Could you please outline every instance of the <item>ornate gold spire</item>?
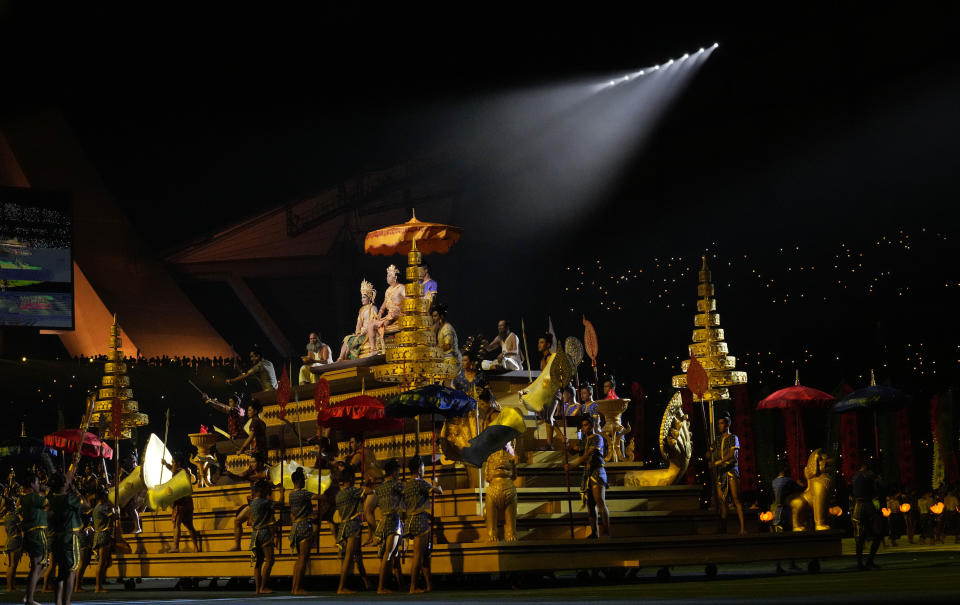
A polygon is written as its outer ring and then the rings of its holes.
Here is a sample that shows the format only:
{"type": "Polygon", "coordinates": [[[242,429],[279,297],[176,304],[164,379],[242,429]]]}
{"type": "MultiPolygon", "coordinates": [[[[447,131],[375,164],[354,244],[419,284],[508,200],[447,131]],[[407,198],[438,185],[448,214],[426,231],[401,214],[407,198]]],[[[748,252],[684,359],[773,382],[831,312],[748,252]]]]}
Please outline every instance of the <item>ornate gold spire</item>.
{"type": "Polygon", "coordinates": [[[393,343],[386,345],[386,364],[372,368],[375,377],[379,380],[402,383],[405,389],[427,385],[453,376],[442,362],[443,354],[437,344],[430,315],[430,300],[423,297],[423,279],[422,255],[413,239],[408,258],[408,266],[406,270],[405,298],[402,308],[402,315],[398,320],[400,331],[395,335],[393,343]]]}
{"type": "Polygon", "coordinates": [[[108,354],[105,368],[90,425],[102,427],[101,436],[106,439],[131,439],[133,427],[145,426],[148,422],[148,415],[139,412],[137,401],[133,400],[133,391],[130,387],[130,379],[126,374],[127,370],[122,349],[122,341],[117,317],[114,313],[114,320],[110,330],[109,346],[111,350],[108,354]],[[121,434],[114,434],[112,427],[113,400],[119,400],[121,410],[121,434]]]}
{"type": "MultiPolygon", "coordinates": [[[[703,400],[709,401],[729,399],[728,386],[747,383],[747,373],[735,370],[736,358],[728,354],[728,346],[724,339],[724,330],[720,327],[720,318],[717,312],[717,302],[713,297],[715,291],[705,256],[699,274],[697,310],[694,321],[693,343],[688,347],[690,358],[696,358],[706,371],[709,378],[709,387],[703,396],[703,400]]],[[[679,374],[672,377],[672,386],[679,389],[687,386],[687,374],[679,374]]],[[[689,358],[681,363],[682,372],[686,372],[690,362],[689,358]]]]}

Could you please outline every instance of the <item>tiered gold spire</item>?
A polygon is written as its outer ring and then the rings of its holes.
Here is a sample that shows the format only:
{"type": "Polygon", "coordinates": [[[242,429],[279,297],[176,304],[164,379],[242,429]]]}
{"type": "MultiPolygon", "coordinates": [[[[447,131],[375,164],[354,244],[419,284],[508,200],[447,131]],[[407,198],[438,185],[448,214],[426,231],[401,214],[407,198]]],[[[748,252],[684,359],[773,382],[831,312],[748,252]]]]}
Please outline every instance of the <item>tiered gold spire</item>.
{"type": "Polygon", "coordinates": [[[398,321],[400,330],[396,335],[393,343],[386,347],[386,364],[373,367],[374,376],[380,380],[402,383],[404,388],[413,388],[433,383],[452,377],[452,372],[442,363],[443,355],[437,344],[430,315],[430,300],[424,298],[422,279],[425,271],[421,265],[422,255],[417,248],[415,239],[408,254],[408,266],[406,270],[405,298],[402,308],[402,315],[398,321]]]}
{"type": "MultiPolygon", "coordinates": [[[[701,399],[709,401],[729,399],[728,386],[747,383],[747,372],[735,370],[736,358],[728,354],[728,346],[724,339],[724,330],[720,327],[720,322],[711,275],[704,256],[699,275],[697,310],[694,321],[696,328],[693,333],[693,343],[688,347],[691,358],[696,358],[706,371],[709,378],[708,388],[701,399]]],[[[687,386],[687,374],[673,375],[672,386],[679,389],[687,386]]],[[[682,372],[686,372],[690,363],[689,358],[681,363],[682,372]]]]}
{"type": "Polygon", "coordinates": [[[108,354],[105,368],[91,420],[91,425],[103,427],[101,435],[104,439],[131,439],[133,427],[145,426],[148,422],[148,416],[138,411],[138,402],[133,399],[133,391],[130,387],[130,380],[126,373],[127,369],[122,349],[122,341],[116,313],[110,331],[109,346],[111,350],[108,354]],[[113,400],[120,400],[121,412],[121,430],[119,435],[114,434],[112,427],[113,400]]]}

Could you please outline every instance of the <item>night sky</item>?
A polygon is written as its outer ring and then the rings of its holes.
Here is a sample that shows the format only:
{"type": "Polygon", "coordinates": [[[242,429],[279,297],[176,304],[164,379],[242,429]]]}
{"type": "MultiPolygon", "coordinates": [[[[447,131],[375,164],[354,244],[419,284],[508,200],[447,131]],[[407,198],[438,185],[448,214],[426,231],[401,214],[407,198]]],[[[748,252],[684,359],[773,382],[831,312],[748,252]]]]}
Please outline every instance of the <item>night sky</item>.
{"type": "Polygon", "coordinates": [[[768,13],[742,9],[708,12],[686,4],[659,9],[590,5],[570,12],[554,4],[536,8],[482,4],[425,8],[328,7],[309,12],[198,13],[193,5],[163,7],[164,13],[111,12],[84,7],[57,14],[1,3],[4,55],[18,58],[5,68],[4,112],[50,103],[64,113],[110,190],[157,254],[262,210],[311,195],[365,169],[385,167],[430,152],[458,128],[459,109],[516,90],[603,78],[650,66],[719,41],[719,46],[626,165],[573,221],[545,214],[521,228],[504,224],[505,207],[484,206],[491,220],[464,225],[467,234],[452,256],[437,260],[439,271],[466,270],[477,279],[468,286],[508,300],[462,294],[451,318],[462,332],[492,331],[498,315],[523,316],[536,333],[550,313],[561,335],[582,335],[581,312],[596,320],[603,361],[622,376],[640,379],[648,390],[666,389],[690,338],[700,254],[708,254],[718,285],[719,308],[733,356],[740,356],[753,382],[782,383],[800,365],[817,387],[831,388],[842,380],[859,384],[873,366],[880,377],[934,391],[956,380],[960,363],[960,333],[946,321],[960,299],[956,200],[960,185],[960,77],[954,50],[959,9],[837,8],[768,13]]]}

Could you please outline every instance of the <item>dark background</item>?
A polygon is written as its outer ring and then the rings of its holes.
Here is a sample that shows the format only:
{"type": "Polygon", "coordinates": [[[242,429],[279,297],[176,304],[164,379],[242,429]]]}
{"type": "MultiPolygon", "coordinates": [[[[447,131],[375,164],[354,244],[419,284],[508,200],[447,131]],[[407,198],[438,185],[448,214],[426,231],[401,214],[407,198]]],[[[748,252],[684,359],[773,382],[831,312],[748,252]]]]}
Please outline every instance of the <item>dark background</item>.
{"type": "MultiPolygon", "coordinates": [[[[919,401],[957,382],[960,341],[953,317],[960,298],[957,217],[960,76],[956,66],[957,8],[951,6],[718,8],[587,5],[570,9],[483,4],[427,7],[325,6],[307,11],[202,9],[186,4],[141,9],[81,7],[53,10],[43,4],[1,3],[0,44],[6,57],[4,112],[50,103],[62,110],[111,191],[157,255],[256,212],[311,195],[355,173],[430,153],[458,125],[442,121],[445,110],[507,91],[632,71],[719,42],[719,46],[619,178],[575,221],[538,220],[504,229],[505,208],[490,200],[486,220],[464,225],[466,234],[450,256],[435,259],[435,275],[458,291],[450,318],[461,333],[492,331],[499,316],[526,320],[530,347],[550,314],[560,336],[582,336],[581,313],[593,319],[599,333],[601,366],[628,381],[637,379],[661,406],[690,339],[700,255],[708,254],[717,281],[719,308],[731,351],[750,374],[754,397],[791,382],[797,366],[805,383],[829,390],[841,382],[864,385],[869,373],[915,392],[919,401]]],[[[215,319],[218,330],[241,347],[249,338],[240,313],[215,319]]],[[[288,322],[294,343],[311,320],[288,322]]]]}

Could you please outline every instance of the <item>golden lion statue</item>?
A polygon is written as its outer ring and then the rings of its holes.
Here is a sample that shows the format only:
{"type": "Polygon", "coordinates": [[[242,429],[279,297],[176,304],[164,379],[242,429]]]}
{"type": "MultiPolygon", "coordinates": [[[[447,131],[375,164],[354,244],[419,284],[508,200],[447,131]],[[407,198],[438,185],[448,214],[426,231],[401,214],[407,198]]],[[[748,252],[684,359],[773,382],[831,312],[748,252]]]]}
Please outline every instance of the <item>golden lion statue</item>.
{"type": "Polygon", "coordinates": [[[792,519],[793,531],[806,531],[811,517],[816,531],[831,529],[828,523],[828,503],[834,479],[831,467],[832,460],[818,448],[811,453],[804,469],[804,477],[808,486],[803,492],[793,495],[788,503],[792,513],[792,519]]]}
{"type": "Polygon", "coordinates": [[[488,457],[485,466],[488,484],[485,495],[485,517],[488,540],[492,542],[498,541],[498,524],[501,513],[504,519],[504,541],[516,541],[517,497],[517,491],[513,481],[516,477],[516,465],[514,455],[506,448],[501,448],[488,457]]]}
{"type": "Polygon", "coordinates": [[[671,399],[666,408],[661,422],[660,435],[660,450],[665,460],[668,464],[668,468],[634,471],[627,472],[625,476],[625,486],[636,487],[661,486],[671,485],[686,472],[692,453],[692,436],[690,428],[689,417],[683,412],[681,395],[678,390],[671,399]]]}

